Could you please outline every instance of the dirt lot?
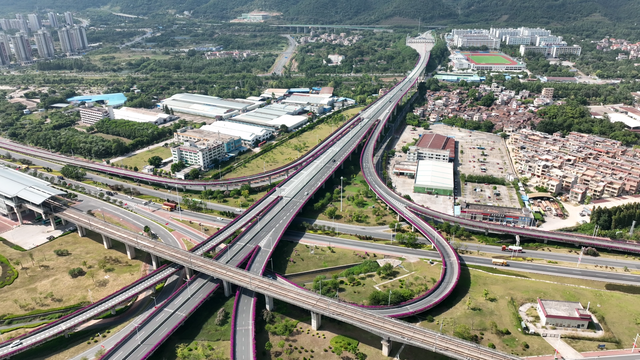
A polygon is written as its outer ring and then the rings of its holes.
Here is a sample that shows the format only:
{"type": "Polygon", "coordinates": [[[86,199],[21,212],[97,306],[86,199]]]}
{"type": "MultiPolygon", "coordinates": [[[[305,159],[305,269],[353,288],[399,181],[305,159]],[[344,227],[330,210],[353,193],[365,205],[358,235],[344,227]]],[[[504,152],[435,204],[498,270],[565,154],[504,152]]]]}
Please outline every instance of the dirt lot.
{"type": "Polygon", "coordinates": [[[421,134],[430,133],[429,130],[407,126],[406,128],[397,140],[394,148],[396,151],[396,157],[390,161],[388,172],[391,176],[392,181],[398,192],[404,195],[406,194],[410,195],[413,201],[419,204],[438,211],[453,215],[453,197],[430,195],[428,194],[414,193],[413,189],[414,185],[414,179],[406,176],[399,176],[393,175],[393,169],[395,164],[406,160],[407,155],[401,151],[403,146],[413,142],[421,134]]]}
{"type": "Polygon", "coordinates": [[[499,185],[488,185],[468,182],[462,185],[462,193],[461,198],[470,203],[475,203],[489,205],[519,208],[519,203],[516,197],[516,193],[512,187],[508,187],[499,185]],[[501,194],[497,196],[496,192],[501,194]]]}

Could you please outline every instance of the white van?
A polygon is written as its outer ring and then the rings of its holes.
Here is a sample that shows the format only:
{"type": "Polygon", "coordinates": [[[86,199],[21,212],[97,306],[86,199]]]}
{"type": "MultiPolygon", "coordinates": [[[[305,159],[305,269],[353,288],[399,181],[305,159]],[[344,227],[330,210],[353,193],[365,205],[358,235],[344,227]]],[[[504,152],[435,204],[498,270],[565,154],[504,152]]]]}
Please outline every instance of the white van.
{"type": "Polygon", "coordinates": [[[10,348],[18,347],[18,346],[22,345],[22,341],[20,340],[18,340],[14,342],[10,345],[10,348]]]}

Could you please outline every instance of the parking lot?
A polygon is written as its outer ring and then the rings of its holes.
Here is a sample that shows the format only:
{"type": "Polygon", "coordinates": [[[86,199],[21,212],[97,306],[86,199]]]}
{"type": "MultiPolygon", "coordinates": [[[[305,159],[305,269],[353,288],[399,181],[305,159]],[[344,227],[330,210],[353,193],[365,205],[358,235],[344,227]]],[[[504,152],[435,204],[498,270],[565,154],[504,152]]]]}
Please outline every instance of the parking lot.
{"type": "Polygon", "coordinates": [[[475,183],[467,182],[466,185],[462,184],[462,195],[460,199],[469,203],[474,203],[488,205],[508,207],[519,208],[519,203],[516,197],[516,193],[513,188],[500,185],[493,185],[481,183],[475,183]]]}

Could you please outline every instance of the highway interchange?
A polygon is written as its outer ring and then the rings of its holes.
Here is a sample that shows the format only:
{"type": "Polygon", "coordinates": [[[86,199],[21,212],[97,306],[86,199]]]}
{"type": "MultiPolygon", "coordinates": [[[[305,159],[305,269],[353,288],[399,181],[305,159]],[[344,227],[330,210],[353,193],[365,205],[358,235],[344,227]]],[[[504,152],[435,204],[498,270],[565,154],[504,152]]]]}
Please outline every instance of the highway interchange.
{"type": "MultiPolygon", "coordinates": [[[[259,249],[249,269],[251,273],[257,276],[261,275],[271,251],[299,209],[348,155],[359,143],[369,131],[369,124],[385,119],[390,115],[391,109],[382,106],[360,114],[364,120],[350,132],[351,136],[338,140],[336,145],[329,148],[300,171],[291,177],[278,190],[279,194],[272,193],[263,204],[264,208],[278,197],[282,198],[275,207],[258,221],[263,222],[261,226],[254,227],[242,234],[239,242],[231,247],[233,252],[224,263],[236,266],[254,250],[259,249]]],[[[372,139],[377,139],[385,123],[381,121],[377,123],[374,136],[370,136],[370,144],[366,147],[361,160],[366,177],[374,191],[386,202],[400,213],[408,221],[417,226],[420,231],[431,240],[441,239],[436,245],[444,255],[445,262],[457,262],[457,256],[444,239],[413,212],[404,209],[414,209],[414,205],[393,193],[381,183],[376,173],[373,158],[375,143],[372,139]]],[[[205,298],[220,284],[199,274],[190,281],[191,287],[183,287],[174,297],[184,296],[184,290],[206,294],[205,298]]],[[[445,273],[450,271],[448,283],[443,283],[429,296],[418,301],[432,298],[441,299],[452,290],[459,273],[459,267],[448,265],[445,273]]],[[[242,289],[237,300],[241,309],[251,308],[255,301],[253,291],[242,289]],[[244,297],[248,302],[242,303],[244,297]]],[[[253,331],[235,332],[240,338],[235,340],[251,344],[253,331]]],[[[248,314],[242,318],[238,317],[236,321],[240,324],[247,321],[251,324],[253,315],[252,311],[242,311],[237,315],[248,314]]],[[[189,300],[185,303],[185,307],[194,308],[202,298],[195,297],[193,301],[189,300]]],[[[251,359],[253,354],[245,352],[235,352],[238,358],[251,359]]],[[[384,315],[399,315],[392,309],[377,310],[384,315]]],[[[403,96],[402,91],[393,92],[395,104],[403,96]]],[[[130,355],[136,358],[144,352],[138,348],[130,355]]],[[[145,332],[139,327],[136,332],[138,341],[140,336],[144,337],[145,332]]],[[[424,309],[434,304],[422,304],[416,307],[416,311],[424,309]]],[[[372,248],[377,244],[361,243],[362,248],[372,248]]],[[[251,219],[256,215],[248,211],[242,216],[251,219]]],[[[411,343],[411,339],[406,339],[401,336],[398,340],[411,343]]],[[[178,308],[170,308],[170,312],[179,313],[178,308]]],[[[529,264],[517,265],[530,265],[534,268],[541,265],[529,264]]],[[[119,351],[113,355],[118,358],[119,351]]],[[[396,248],[401,251],[410,249],[396,248]]],[[[149,189],[138,189],[145,192],[149,189]]],[[[552,256],[549,252],[544,256],[552,256]]],[[[158,229],[159,235],[163,231],[158,229]]],[[[165,193],[160,192],[164,198],[165,193]]],[[[446,353],[446,349],[440,351],[446,353]]]]}

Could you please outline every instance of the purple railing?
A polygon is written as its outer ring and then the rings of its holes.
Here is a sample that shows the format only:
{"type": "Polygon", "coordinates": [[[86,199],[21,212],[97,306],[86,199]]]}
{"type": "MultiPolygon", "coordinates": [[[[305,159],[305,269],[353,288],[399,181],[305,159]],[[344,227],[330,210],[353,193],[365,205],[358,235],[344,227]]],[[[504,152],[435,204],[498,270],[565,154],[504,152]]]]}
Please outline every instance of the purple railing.
{"type": "Polygon", "coordinates": [[[236,292],[233,309],[232,312],[231,327],[230,348],[230,360],[235,360],[235,337],[236,317],[238,305],[240,298],[241,298],[240,293],[240,288],[238,288],[236,292]]]}

